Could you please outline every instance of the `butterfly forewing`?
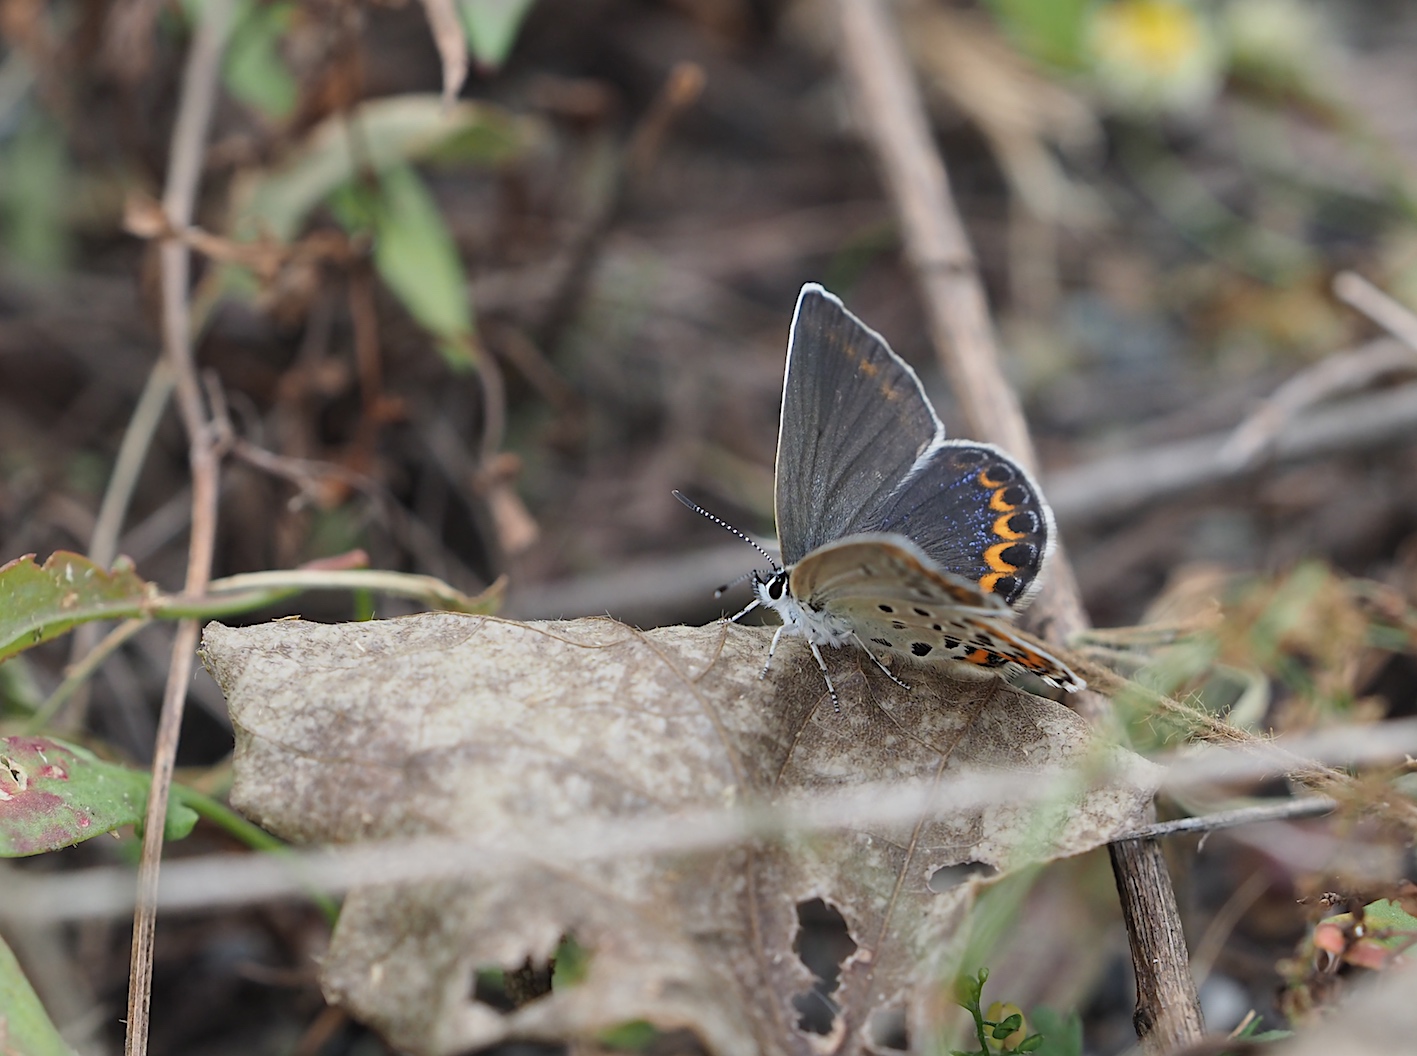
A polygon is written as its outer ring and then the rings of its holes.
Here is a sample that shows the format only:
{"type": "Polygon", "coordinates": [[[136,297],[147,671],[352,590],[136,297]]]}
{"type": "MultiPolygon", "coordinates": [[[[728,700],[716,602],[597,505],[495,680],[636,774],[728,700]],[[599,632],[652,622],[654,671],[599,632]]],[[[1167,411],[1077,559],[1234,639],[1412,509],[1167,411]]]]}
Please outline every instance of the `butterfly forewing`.
{"type": "Polygon", "coordinates": [[[800,293],[789,342],[776,468],[775,514],[784,563],[792,564],[817,547],[870,527],[862,522],[865,512],[885,506],[887,497],[901,485],[922,453],[943,436],[943,431],[915,373],[882,340],[821,287],[810,283],[800,293]]]}
{"type": "Polygon", "coordinates": [[[1036,484],[1022,467],[995,446],[969,441],[946,441],[930,449],[899,486],[881,500],[864,518],[871,530],[904,535],[920,547],[940,568],[969,580],[1017,610],[1023,608],[1034,592],[1039,574],[1053,546],[1054,530],[1050,511],[1036,484]]]}

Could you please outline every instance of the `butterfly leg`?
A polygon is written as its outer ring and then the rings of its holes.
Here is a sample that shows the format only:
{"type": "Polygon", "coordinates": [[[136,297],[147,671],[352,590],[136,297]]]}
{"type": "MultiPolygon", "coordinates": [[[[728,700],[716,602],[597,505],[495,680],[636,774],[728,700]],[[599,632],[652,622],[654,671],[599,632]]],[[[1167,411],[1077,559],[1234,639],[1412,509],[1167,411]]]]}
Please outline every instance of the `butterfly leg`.
{"type": "Polygon", "coordinates": [[[834,709],[837,714],[841,712],[838,696],[826,664],[817,644],[809,638],[808,643],[812,653],[817,662],[826,682],[834,709]]]}
{"type": "Polygon", "coordinates": [[[736,614],[726,621],[736,623],[744,616],[756,608],[761,604],[760,600],[756,598],[736,614]]]}
{"type": "Polygon", "coordinates": [[[765,678],[771,665],[772,659],[780,639],[786,628],[785,624],[777,629],[771,642],[767,659],[760,675],[760,679],[765,678]]]}
{"type": "Polygon", "coordinates": [[[871,651],[853,630],[852,637],[857,643],[867,654],[881,671],[897,685],[901,688],[909,690],[911,686],[893,674],[871,651]]]}

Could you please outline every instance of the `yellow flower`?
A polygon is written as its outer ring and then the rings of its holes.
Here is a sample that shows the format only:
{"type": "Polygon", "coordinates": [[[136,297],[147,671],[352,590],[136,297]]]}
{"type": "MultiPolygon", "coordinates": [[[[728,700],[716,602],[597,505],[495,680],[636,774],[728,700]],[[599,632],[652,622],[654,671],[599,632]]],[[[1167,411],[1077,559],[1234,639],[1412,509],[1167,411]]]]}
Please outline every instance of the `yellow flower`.
{"type": "Polygon", "coordinates": [[[1219,89],[1223,58],[1210,25],[1191,4],[1180,0],[1118,0],[1095,9],[1090,20],[1088,39],[1094,73],[1103,92],[1119,109],[1140,113],[1163,111],[1195,112],[1205,107],[1219,89]]]}

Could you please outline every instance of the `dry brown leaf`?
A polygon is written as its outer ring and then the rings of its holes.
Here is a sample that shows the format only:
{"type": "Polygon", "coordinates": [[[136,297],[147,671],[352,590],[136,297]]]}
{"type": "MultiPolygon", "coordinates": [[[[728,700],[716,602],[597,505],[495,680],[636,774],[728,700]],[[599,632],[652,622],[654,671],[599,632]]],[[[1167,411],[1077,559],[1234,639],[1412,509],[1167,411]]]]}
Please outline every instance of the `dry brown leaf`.
{"type": "Polygon", "coordinates": [[[445,107],[452,106],[467,76],[468,64],[468,48],[464,31],[453,0],[422,0],[426,15],[443,66],[443,102],[445,107]]]}
{"type": "Polygon", "coordinates": [[[880,782],[934,790],[935,807],[885,821],[866,798],[815,828],[704,852],[587,858],[545,845],[543,868],[357,891],[347,899],[322,973],[327,996],[410,1053],[454,1053],[508,1038],[587,1039],[634,1020],[693,1032],[712,1054],[862,1051],[872,1027],[902,1014],[911,1038],[928,1039],[940,1021],[951,940],[984,879],[930,890],[936,870],[975,862],[1006,870],[1022,860],[1080,853],[1141,822],[1157,777],[1150,763],[1097,741],[1073,712],[993,679],[959,681],[922,669],[903,672],[913,688],[901,690],[853,650],[828,651],[843,707],[835,714],[813,660],[798,640],[785,642],[766,679],[759,680],[771,629],[721,625],[640,632],[608,620],[526,623],[442,613],[338,627],[287,621],[242,629],[206,628],[204,658],[227,696],[237,737],[233,803],[276,833],[303,843],[440,834],[488,846],[613,822],[685,817],[752,804],[804,805],[880,782]],[[793,1000],[811,992],[813,977],[798,955],[799,907],[818,898],[841,913],[857,950],[842,963],[832,1035],[804,1033],[793,1000]],[[590,955],[586,977],[506,1014],[473,998],[476,970],[545,962],[568,933],[590,955]],[[965,800],[968,774],[993,777],[987,797],[965,800]]]}

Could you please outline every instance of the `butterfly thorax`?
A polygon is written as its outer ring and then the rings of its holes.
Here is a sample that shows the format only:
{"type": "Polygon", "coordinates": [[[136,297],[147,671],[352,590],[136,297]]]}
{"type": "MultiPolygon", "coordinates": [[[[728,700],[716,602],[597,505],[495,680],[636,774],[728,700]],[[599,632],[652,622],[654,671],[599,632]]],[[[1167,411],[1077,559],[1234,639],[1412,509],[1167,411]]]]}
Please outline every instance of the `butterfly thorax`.
{"type": "Polygon", "coordinates": [[[790,570],[780,570],[764,577],[754,574],[754,591],[760,603],[776,612],[783,623],[783,633],[802,636],[816,645],[841,647],[853,639],[853,629],[850,619],[843,615],[817,610],[797,599],[790,590],[790,570]]]}

